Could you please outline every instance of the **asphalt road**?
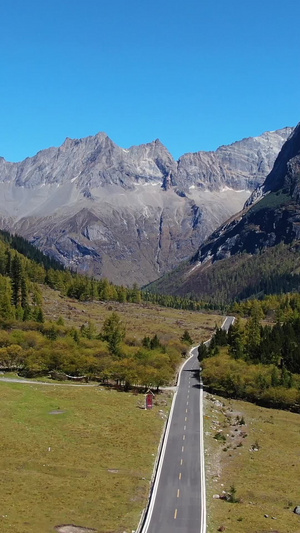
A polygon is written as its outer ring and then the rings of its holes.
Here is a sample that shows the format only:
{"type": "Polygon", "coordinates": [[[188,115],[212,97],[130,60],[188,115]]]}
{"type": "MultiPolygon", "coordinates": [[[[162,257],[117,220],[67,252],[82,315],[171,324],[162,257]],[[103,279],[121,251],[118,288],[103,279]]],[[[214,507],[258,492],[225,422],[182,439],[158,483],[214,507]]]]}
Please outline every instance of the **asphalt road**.
{"type": "Polygon", "coordinates": [[[173,414],[166,446],[164,458],[160,474],[156,493],[153,496],[142,532],[147,533],[200,533],[201,510],[200,505],[201,484],[200,475],[200,438],[199,427],[200,413],[199,392],[200,388],[199,377],[199,364],[197,358],[197,349],[194,349],[194,356],[187,361],[181,373],[181,377],[175,401],[173,414]]]}
{"type": "MultiPolygon", "coordinates": [[[[205,533],[206,527],[204,457],[203,444],[202,381],[199,375],[198,351],[197,347],[192,350],[193,356],[186,362],[182,370],[172,414],[170,413],[169,433],[167,433],[148,510],[141,533],[205,533]]],[[[222,328],[227,330],[234,321],[235,317],[226,317],[223,323],[222,328]]]]}
{"type": "Polygon", "coordinates": [[[235,317],[231,316],[227,316],[229,317],[226,317],[222,325],[222,329],[225,329],[227,332],[231,324],[233,324],[235,320],[235,317]]]}

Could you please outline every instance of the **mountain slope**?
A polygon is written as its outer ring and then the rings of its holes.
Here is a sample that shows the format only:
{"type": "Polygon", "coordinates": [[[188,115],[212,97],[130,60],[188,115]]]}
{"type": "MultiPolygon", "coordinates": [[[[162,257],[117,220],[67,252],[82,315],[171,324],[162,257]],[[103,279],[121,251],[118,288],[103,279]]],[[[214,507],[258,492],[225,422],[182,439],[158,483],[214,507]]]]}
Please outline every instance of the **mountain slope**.
{"type": "Polygon", "coordinates": [[[191,260],[166,277],[156,282],[153,288],[158,291],[181,295],[195,295],[202,298],[208,297],[227,302],[231,299],[245,297],[262,292],[273,292],[300,287],[298,272],[300,265],[300,153],[300,125],[298,125],[293,134],[284,145],[261,189],[263,196],[261,200],[247,207],[236,216],[231,218],[208,238],[191,260]]]}
{"type": "Polygon", "coordinates": [[[159,140],[127,149],[120,148],[104,133],[78,140],[67,139],[61,147],[44,150],[20,163],[9,163],[0,158],[0,228],[19,233],[46,253],[70,267],[97,276],[106,276],[115,283],[144,284],[156,278],[196,252],[201,242],[221,223],[240,209],[254,188],[263,182],[284,142],[293,129],[285,128],[255,138],[245,139],[229,146],[220,147],[216,152],[203,152],[183,155],[177,163],[159,140]]]}

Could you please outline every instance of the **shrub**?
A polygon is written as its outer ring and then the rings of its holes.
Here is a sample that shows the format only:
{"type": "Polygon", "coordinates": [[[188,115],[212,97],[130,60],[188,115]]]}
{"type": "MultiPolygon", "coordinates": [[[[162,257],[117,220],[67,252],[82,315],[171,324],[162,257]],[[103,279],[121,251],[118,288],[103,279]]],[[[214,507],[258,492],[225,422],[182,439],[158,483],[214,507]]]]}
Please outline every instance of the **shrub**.
{"type": "Polygon", "coordinates": [[[217,440],[224,443],[225,441],[226,443],[226,437],[223,433],[219,432],[217,432],[214,437],[217,440]]]}
{"type": "Polygon", "coordinates": [[[236,488],[234,484],[232,484],[229,491],[228,490],[227,498],[226,498],[229,503],[240,503],[240,497],[239,499],[236,495],[236,488]]]}

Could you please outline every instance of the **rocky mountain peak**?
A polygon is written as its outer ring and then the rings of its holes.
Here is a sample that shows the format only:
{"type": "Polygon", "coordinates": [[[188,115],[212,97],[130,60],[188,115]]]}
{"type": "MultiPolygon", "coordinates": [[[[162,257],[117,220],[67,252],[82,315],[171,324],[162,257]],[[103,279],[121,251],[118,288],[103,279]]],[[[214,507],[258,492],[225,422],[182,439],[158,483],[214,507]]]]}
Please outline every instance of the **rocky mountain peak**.
{"type": "Polygon", "coordinates": [[[263,187],[263,192],[266,193],[272,191],[276,191],[284,186],[289,187],[292,185],[291,180],[291,176],[293,176],[293,183],[298,175],[297,174],[294,167],[295,163],[294,158],[298,157],[300,153],[300,123],[299,123],[287,140],[275,161],[272,171],[270,172],[265,181],[263,187]]]}
{"type": "Polygon", "coordinates": [[[73,139],[69,137],[66,137],[65,141],[63,143],[60,148],[62,149],[60,150],[67,149],[68,149],[75,144],[79,142],[79,139],[73,139]]]}
{"type": "Polygon", "coordinates": [[[223,303],[232,299],[246,298],[252,295],[285,290],[289,291],[299,287],[298,277],[300,258],[300,123],[283,146],[276,160],[273,168],[260,188],[261,198],[227,220],[204,241],[194,256],[172,272],[159,279],[148,289],[182,296],[193,295],[202,298],[214,298],[214,294],[218,294],[217,298],[223,303]]]}
{"type": "Polygon", "coordinates": [[[119,147],[103,132],[81,139],[66,139],[61,147],[50,147],[19,163],[9,163],[0,158],[0,227],[19,233],[68,266],[99,276],[106,276],[114,282],[131,284],[136,282],[142,285],[156,278],[193,254],[206,237],[225,220],[241,209],[250,192],[265,179],[290,129],[281,130],[221,147],[215,152],[201,152],[185,154],[177,162],[160,140],[128,148],[119,147]]]}
{"type": "Polygon", "coordinates": [[[214,152],[200,152],[184,154],[179,160],[178,165],[177,183],[184,190],[191,186],[196,185],[202,189],[217,190],[225,186],[237,190],[246,190],[251,191],[263,183],[267,175],[270,171],[279,152],[283,144],[287,139],[293,130],[293,128],[288,127],[272,132],[267,132],[258,137],[246,138],[226,146],[221,146],[214,152]]]}
{"type": "Polygon", "coordinates": [[[300,125],[299,123],[282,148],[275,162],[272,170],[267,177],[263,185],[252,194],[252,201],[247,203],[243,211],[218,228],[200,248],[194,259],[202,263],[210,260],[214,262],[234,255],[241,252],[246,252],[254,254],[266,247],[271,247],[281,242],[290,243],[294,239],[300,238],[299,224],[300,216],[299,206],[300,202],[300,125]]]}
{"type": "Polygon", "coordinates": [[[287,192],[292,193],[293,187],[296,188],[295,178],[298,183],[297,173],[295,168],[298,164],[297,160],[300,150],[300,122],[296,128],[292,131],[275,160],[273,168],[266,178],[265,182],[254,190],[244,205],[245,210],[250,207],[265,195],[283,188],[287,192]],[[291,176],[293,177],[291,181],[291,176]]]}

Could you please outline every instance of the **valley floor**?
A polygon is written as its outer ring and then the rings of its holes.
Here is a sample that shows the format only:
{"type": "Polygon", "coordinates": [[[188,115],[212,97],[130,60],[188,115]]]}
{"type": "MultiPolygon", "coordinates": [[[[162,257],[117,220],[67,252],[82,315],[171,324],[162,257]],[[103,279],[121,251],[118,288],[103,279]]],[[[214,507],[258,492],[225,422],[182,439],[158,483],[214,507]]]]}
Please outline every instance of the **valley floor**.
{"type": "Polygon", "coordinates": [[[167,415],[171,395],[169,391],[156,397],[154,408],[149,411],[143,410],[145,396],[106,390],[100,387],[72,387],[9,383],[0,382],[1,412],[0,473],[1,471],[0,498],[1,502],[0,531],[12,533],[52,533],[55,527],[64,524],[76,524],[104,532],[119,531],[131,531],[137,527],[141,513],[147,502],[151,476],[161,434],[167,415]]]}
{"type": "Polygon", "coordinates": [[[299,488],[300,470],[299,452],[300,436],[300,415],[285,411],[262,408],[247,402],[226,399],[205,393],[205,418],[204,422],[205,436],[208,521],[208,533],[223,531],[234,533],[246,533],[274,531],[281,533],[300,533],[300,517],[293,513],[294,508],[300,504],[299,488]],[[221,497],[230,492],[240,503],[231,503],[221,497]],[[217,529],[223,526],[226,529],[217,529]]]}

